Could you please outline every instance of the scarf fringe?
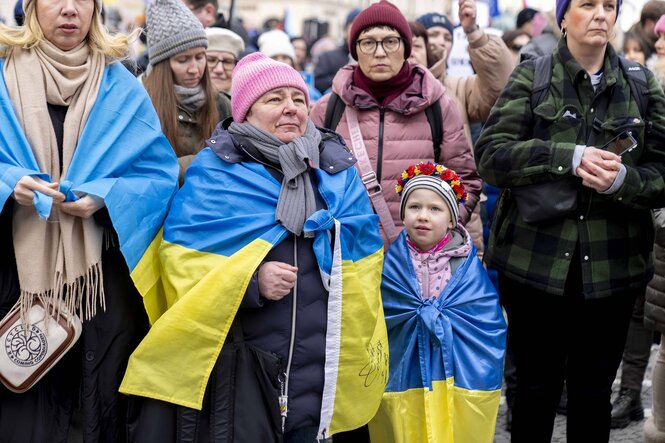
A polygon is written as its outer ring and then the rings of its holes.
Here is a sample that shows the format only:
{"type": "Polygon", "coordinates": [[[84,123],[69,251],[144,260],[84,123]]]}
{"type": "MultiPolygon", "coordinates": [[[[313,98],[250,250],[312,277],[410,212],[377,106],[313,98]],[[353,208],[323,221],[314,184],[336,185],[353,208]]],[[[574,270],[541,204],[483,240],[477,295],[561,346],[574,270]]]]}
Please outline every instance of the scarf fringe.
{"type": "MultiPolygon", "coordinates": [[[[19,301],[21,323],[27,328],[27,314],[37,299],[43,305],[46,312],[53,317],[57,318],[63,315],[71,322],[74,316],[83,320],[89,320],[97,315],[97,305],[101,307],[105,313],[106,305],[101,261],[92,265],[87,269],[86,273],[70,283],[65,283],[63,275],[59,272],[55,274],[53,288],[39,293],[32,292],[21,289],[19,301]]],[[[48,328],[48,322],[44,323],[48,328]]]]}

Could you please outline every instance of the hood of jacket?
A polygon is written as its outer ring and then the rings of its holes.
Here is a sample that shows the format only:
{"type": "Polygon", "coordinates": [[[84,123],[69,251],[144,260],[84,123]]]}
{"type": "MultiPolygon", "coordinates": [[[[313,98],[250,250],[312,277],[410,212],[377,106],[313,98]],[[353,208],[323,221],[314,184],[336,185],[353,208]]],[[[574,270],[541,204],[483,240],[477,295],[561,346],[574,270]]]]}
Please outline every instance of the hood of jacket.
{"type": "MultiPolygon", "coordinates": [[[[421,66],[407,61],[414,76],[414,82],[400,95],[384,108],[405,115],[410,115],[422,111],[441,97],[445,91],[444,86],[431,73],[421,66]]],[[[339,95],[346,105],[361,109],[367,109],[379,107],[377,100],[367,92],[353,84],[353,74],[356,69],[360,69],[358,65],[346,65],[340,69],[333,81],[332,90],[339,95]]]]}

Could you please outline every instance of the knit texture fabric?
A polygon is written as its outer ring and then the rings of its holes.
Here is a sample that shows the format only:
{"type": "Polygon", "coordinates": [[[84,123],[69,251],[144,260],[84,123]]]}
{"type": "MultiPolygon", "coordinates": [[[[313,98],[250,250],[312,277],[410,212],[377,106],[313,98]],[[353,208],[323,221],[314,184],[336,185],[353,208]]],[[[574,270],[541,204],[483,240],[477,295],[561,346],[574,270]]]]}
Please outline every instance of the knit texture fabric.
{"type": "Polygon", "coordinates": [[[302,91],[305,96],[308,108],[309,100],[308,88],[301,75],[287,64],[276,61],[259,52],[255,52],[244,57],[239,61],[233,71],[231,93],[232,99],[232,114],[234,122],[241,123],[245,120],[246,114],[254,103],[264,94],[274,89],[284,87],[293,87],[302,91]]]}
{"type": "Polygon", "coordinates": [[[233,31],[223,28],[206,28],[205,31],[208,41],[208,51],[221,51],[233,54],[236,59],[240,58],[240,55],[245,48],[244,42],[240,36],[233,31]]]}
{"type": "MultiPolygon", "coordinates": [[[[557,24],[561,29],[561,24],[564,16],[570,4],[570,0],[556,0],[556,16],[557,24]]],[[[615,19],[615,23],[618,18],[621,4],[621,0],[617,0],[617,11],[615,19]]]]}
{"type": "Polygon", "coordinates": [[[447,29],[451,35],[454,35],[454,27],[446,15],[441,14],[433,12],[422,15],[415,20],[422,25],[427,29],[438,26],[447,29]]]}
{"type": "Polygon", "coordinates": [[[438,194],[445,202],[450,210],[453,227],[457,226],[457,221],[459,217],[459,209],[457,199],[455,193],[448,183],[438,177],[434,177],[429,175],[419,175],[409,180],[406,184],[401,194],[400,213],[400,218],[404,221],[404,215],[407,202],[410,195],[415,189],[428,189],[438,194]]]}
{"type": "Polygon", "coordinates": [[[181,0],[155,0],[147,7],[147,33],[149,62],[152,66],[181,52],[196,47],[208,48],[208,42],[204,28],[199,21],[181,0]]]}
{"type": "Polygon", "coordinates": [[[665,33],[665,15],[664,15],[660,17],[655,26],[654,31],[657,36],[661,33],[665,33]]]}
{"type": "Polygon", "coordinates": [[[354,20],[349,35],[349,52],[356,61],[357,59],[356,43],[360,34],[366,29],[375,26],[386,26],[396,29],[402,38],[405,50],[404,56],[406,60],[411,55],[412,35],[408,22],[400,10],[394,5],[386,0],[381,0],[380,2],[373,4],[361,12],[354,20]]]}

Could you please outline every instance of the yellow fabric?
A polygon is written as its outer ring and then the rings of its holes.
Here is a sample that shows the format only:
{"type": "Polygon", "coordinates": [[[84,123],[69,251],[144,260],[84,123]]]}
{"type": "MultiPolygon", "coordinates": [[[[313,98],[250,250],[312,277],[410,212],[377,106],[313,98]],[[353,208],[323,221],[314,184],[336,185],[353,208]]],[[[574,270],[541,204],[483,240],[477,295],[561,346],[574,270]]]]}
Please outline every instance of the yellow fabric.
{"type": "MultiPolygon", "coordinates": [[[[160,251],[161,263],[166,263],[161,272],[165,291],[160,291],[159,285],[153,285],[145,307],[154,310],[149,313],[150,318],[156,320],[151,330],[130,358],[127,370],[120,388],[122,393],[149,397],[200,410],[208,379],[253,272],[272,247],[271,243],[258,238],[230,257],[203,252],[163,241],[160,251]],[[169,309],[161,315],[153,309],[165,307],[169,309]]],[[[152,262],[156,257],[153,250],[152,259],[139,263],[144,269],[155,269],[152,262]]]]}
{"type": "Polygon", "coordinates": [[[495,425],[500,399],[500,390],[490,391],[474,391],[455,387],[453,378],[442,381],[434,381],[432,392],[424,388],[411,389],[403,392],[385,392],[379,410],[368,426],[372,442],[395,443],[491,443],[494,437],[495,425]]]}
{"type": "Polygon", "coordinates": [[[384,250],[380,249],[375,253],[355,262],[344,260],[342,264],[342,283],[344,295],[342,305],[342,326],[338,367],[337,386],[344,387],[336,390],[332,420],[330,424],[328,435],[357,428],[367,423],[374,415],[379,406],[388,376],[388,349],[387,332],[380,295],[381,274],[384,250]]]}

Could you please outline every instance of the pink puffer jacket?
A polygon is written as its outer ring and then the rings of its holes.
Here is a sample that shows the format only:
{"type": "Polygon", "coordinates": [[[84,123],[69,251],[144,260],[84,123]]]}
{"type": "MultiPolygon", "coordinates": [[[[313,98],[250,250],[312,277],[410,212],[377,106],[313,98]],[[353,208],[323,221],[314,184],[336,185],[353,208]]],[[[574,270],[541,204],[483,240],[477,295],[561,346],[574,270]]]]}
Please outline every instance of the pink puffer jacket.
{"type": "MultiPolygon", "coordinates": [[[[434,161],[431,129],[424,111],[429,105],[440,99],[444,135],[439,162],[456,171],[460,176],[469,195],[468,201],[460,210],[461,224],[466,224],[479,198],[482,183],[477,171],[471,147],[464,134],[462,120],[455,105],[444,93],[444,87],[431,73],[418,65],[411,64],[416,79],[411,86],[387,106],[382,109],[374,98],[366,92],[352,84],[353,70],[359,68],[355,65],[348,65],[340,69],[334,79],[332,89],[346,104],[357,110],[360,128],[369,157],[375,172],[379,175],[384,194],[394,220],[398,228],[403,225],[399,217],[400,198],[394,190],[399,173],[410,165],[423,161],[434,161]],[[376,165],[380,156],[380,168],[376,165]]],[[[310,115],[315,125],[322,126],[330,94],[317,102],[310,115]]],[[[351,148],[349,131],[345,116],[343,114],[336,130],[351,148]]]]}

